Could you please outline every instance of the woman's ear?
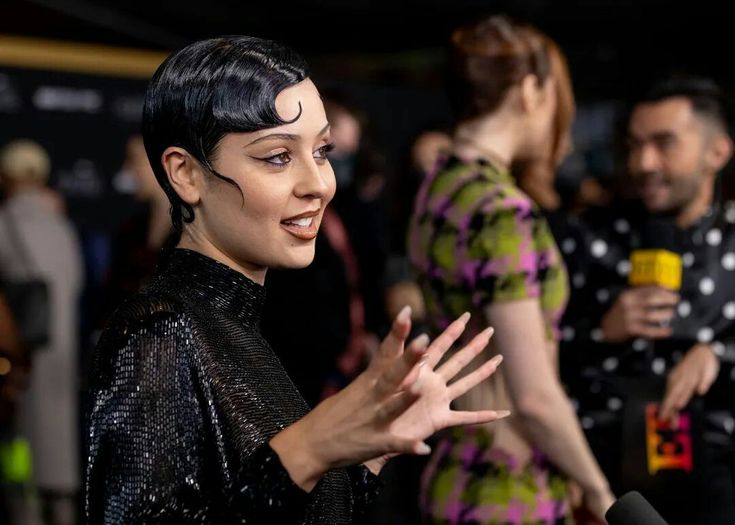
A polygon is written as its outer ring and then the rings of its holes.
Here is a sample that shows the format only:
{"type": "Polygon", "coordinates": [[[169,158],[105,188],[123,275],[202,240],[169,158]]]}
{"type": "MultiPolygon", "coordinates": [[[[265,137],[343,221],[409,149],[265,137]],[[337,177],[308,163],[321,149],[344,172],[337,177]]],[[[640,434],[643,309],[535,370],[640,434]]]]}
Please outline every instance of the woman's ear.
{"type": "Polygon", "coordinates": [[[162,153],[161,161],[168,178],[169,182],[179,197],[186,203],[192,205],[196,205],[200,200],[204,182],[202,170],[199,165],[195,160],[185,149],[173,146],[168,148],[162,153]]]}
{"type": "Polygon", "coordinates": [[[536,75],[528,74],[522,80],[520,86],[520,102],[522,111],[527,114],[533,112],[541,102],[544,95],[541,83],[536,75]]]}

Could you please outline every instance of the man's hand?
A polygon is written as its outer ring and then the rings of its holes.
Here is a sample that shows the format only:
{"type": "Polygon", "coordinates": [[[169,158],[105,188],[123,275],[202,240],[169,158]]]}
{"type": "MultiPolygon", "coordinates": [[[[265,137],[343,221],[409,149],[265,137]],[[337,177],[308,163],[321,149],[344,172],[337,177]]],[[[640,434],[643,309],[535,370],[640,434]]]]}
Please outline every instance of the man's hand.
{"type": "Polygon", "coordinates": [[[674,421],[680,410],[688,404],[695,392],[701,395],[706,394],[718,375],[720,368],[719,360],[711,348],[706,344],[697,344],[687,352],[685,356],[672,370],[668,376],[666,390],[661,406],[659,416],[661,420],[674,421]]]}
{"type": "Polygon", "coordinates": [[[647,286],[627,289],[620,294],[612,307],[604,316],[601,323],[601,327],[605,342],[616,343],[623,342],[631,338],[640,337],[651,339],[658,339],[670,337],[672,332],[668,324],[673,318],[675,314],[674,310],[679,298],[677,294],[669,290],[656,286],[647,286]]]}

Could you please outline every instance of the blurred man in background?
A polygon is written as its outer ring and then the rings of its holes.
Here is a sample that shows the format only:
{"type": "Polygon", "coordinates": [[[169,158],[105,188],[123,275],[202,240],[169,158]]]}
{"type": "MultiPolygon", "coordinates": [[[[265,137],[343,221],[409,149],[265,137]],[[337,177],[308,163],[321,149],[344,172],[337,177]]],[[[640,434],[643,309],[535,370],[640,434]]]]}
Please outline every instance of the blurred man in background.
{"type": "Polygon", "coordinates": [[[627,169],[641,200],[587,215],[588,230],[558,240],[570,268],[573,293],[563,332],[566,343],[563,352],[567,381],[579,403],[579,413],[591,443],[616,492],[637,488],[653,501],[670,524],[730,524],[735,513],[735,482],[733,476],[733,403],[735,387],[731,364],[735,359],[735,203],[721,201],[718,192],[718,175],[731,158],[733,147],[721,92],[713,82],[702,78],[678,77],[662,81],[634,105],[628,123],[627,169]],[[646,249],[664,249],[676,253],[684,274],[680,290],[658,285],[632,287],[628,285],[631,251],[646,249]],[[658,467],[656,460],[671,453],[683,462],[658,467]],[[693,459],[693,471],[686,466],[686,455],[693,459]],[[685,441],[692,442],[691,455],[685,441]],[[646,449],[647,441],[657,446],[646,449]]]}

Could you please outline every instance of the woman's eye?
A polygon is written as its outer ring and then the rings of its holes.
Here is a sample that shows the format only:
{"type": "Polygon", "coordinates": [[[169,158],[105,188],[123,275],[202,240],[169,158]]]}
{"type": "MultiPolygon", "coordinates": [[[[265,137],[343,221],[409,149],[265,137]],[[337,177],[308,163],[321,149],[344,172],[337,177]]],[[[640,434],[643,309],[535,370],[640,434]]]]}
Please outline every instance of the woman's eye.
{"type": "Polygon", "coordinates": [[[272,156],[260,159],[270,164],[281,166],[289,164],[291,160],[290,154],[288,152],[284,152],[272,156]]]}
{"type": "Polygon", "coordinates": [[[317,149],[314,153],[314,157],[320,159],[327,159],[328,155],[334,148],[334,143],[329,143],[317,149]]]}

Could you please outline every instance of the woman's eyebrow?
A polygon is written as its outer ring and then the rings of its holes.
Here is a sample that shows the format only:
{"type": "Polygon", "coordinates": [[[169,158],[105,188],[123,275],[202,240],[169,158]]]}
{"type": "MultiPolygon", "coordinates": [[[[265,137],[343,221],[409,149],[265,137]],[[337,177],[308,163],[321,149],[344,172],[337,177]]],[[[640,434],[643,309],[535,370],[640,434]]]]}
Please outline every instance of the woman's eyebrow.
{"type": "MultiPolygon", "coordinates": [[[[293,141],[297,141],[301,138],[299,134],[279,133],[275,133],[267,135],[257,138],[245,146],[249,146],[263,141],[276,139],[293,141]]],[[[330,125],[328,122],[318,133],[317,135],[323,135],[330,129],[330,125]]]]}
{"type": "Polygon", "coordinates": [[[281,133],[274,133],[257,138],[247,145],[248,146],[267,140],[279,139],[284,140],[295,141],[299,140],[300,136],[295,134],[281,133]]]}

